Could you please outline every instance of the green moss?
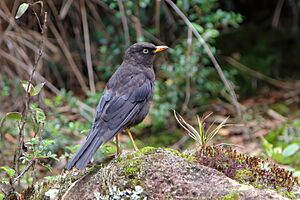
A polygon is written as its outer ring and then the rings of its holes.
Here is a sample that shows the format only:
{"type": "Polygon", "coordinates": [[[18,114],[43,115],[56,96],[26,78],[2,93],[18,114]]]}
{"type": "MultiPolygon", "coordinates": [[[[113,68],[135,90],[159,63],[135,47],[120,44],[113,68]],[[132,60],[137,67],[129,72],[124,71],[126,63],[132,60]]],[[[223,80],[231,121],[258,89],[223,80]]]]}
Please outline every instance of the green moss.
{"type": "Polygon", "coordinates": [[[122,171],[123,171],[125,176],[129,177],[136,176],[136,174],[140,172],[140,168],[142,164],[144,154],[145,155],[147,155],[155,152],[156,150],[156,148],[152,147],[145,147],[133,153],[126,154],[125,156],[119,156],[116,161],[119,162],[122,167],[122,171]]]}
{"type": "Polygon", "coordinates": [[[253,174],[250,170],[246,169],[239,169],[241,170],[237,170],[235,175],[234,179],[240,181],[241,183],[245,183],[250,182],[248,181],[254,178],[253,175],[253,174]]]}
{"type": "Polygon", "coordinates": [[[127,153],[129,154],[119,156],[116,160],[118,162],[122,162],[126,160],[129,160],[133,158],[139,157],[144,155],[148,155],[153,153],[158,149],[154,147],[145,147],[141,149],[139,149],[139,150],[132,153],[127,153]]]}
{"type": "Polygon", "coordinates": [[[288,192],[286,191],[282,193],[283,195],[293,200],[296,200],[297,199],[296,195],[292,192],[288,192]]]}
{"type": "Polygon", "coordinates": [[[145,147],[141,149],[140,150],[130,154],[126,154],[125,156],[120,156],[117,160],[118,163],[119,161],[121,168],[122,166],[122,171],[124,175],[129,181],[129,183],[131,186],[136,185],[141,185],[142,183],[140,179],[138,179],[139,174],[141,173],[141,169],[143,162],[144,156],[155,152],[157,149],[153,147],[145,147]]]}
{"type": "Polygon", "coordinates": [[[186,159],[187,161],[192,162],[194,161],[194,156],[179,152],[179,151],[169,148],[165,148],[166,151],[168,151],[173,154],[182,158],[186,159]]]}
{"type": "MultiPolygon", "coordinates": [[[[133,185],[143,185],[142,181],[138,178],[139,174],[143,172],[142,171],[141,169],[143,165],[143,161],[145,156],[148,155],[155,153],[158,149],[154,147],[144,147],[138,151],[128,154],[120,156],[116,161],[119,163],[122,168],[122,171],[125,177],[129,180],[129,184],[132,186],[133,185]]],[[[192,162],[194,158],[193,156],[186,154],[180,152],[170,148],[166,148],[165,150],[175,155],[185,159],[188,161],[192,162]]]]}
{"type": "Polygon", "coordinates": [[[294,200],[299,199],[294,192],[285,190],[285,188],[280,187],[276,187],[275,189],[277,193],[278,193],[284,196],[289,198],[290,199],[294,200]]]}
{"type": "Polygon", "coordinates": [[[239,198],[239,194],[236,192],[232,192],[222,197],[221,200],[238,200],[239,198]]]}
{"type": "Polygon", "coordinates": [[[78,173],[68,172],[68,171],[62,174],[52,178],[51,180],[47,180],[41,183],[38,182],[34,187],[34,189],[32,192],[32,194],[30,191],[26,191],[24,192],[31,197],[28,199],[36,200],[43,199],[45,198],[45,194],[48,190],[53,189],[59,189],[58,197],[61,197],[67,190],[71,184],[80,178],[84,176],[92,170],[96,170],[93,168],[87,170],[83,173],[78,173]]]}
{"type": "MultiPolygon", "coordinates": [[[[117,162],[122,162],[126,160],[128,160],[139,157],[146,155],[152,154],[156,152],[158,149],[158,148],[147,146],[149,147],[145,147],[133,153],[124,155],[117,158],[117,162]]],[[[190,162],[193,162],[194,160],[194,156],[179,152],[179,151],[169,148],[165,148],[163,149],[177,156],[185,159],[190,162]]]]}
{"type": "Polygon", "coordinates": [[[158,148],[147,146],[149,147],[145,147],[136,152],[138,154],[148,155],[154,153],[157,149],[158,148]]]}
{"type": "Polygon", "coordinates": [[[259,189],[264,189],[267,187],[263,184],[258,182],[253,182],[251,185],[256,188],[259,189]]]}
{"type": "Polygon", "coordinates": [[[140,172],[140,167],[142,163],[142,160],[137,158],[135,158],[130,160],[129,160],[122,163],[124,167],[123,166],[123,171],[124,173],[127,177],[134,176],[138,173],[140,172]]]}

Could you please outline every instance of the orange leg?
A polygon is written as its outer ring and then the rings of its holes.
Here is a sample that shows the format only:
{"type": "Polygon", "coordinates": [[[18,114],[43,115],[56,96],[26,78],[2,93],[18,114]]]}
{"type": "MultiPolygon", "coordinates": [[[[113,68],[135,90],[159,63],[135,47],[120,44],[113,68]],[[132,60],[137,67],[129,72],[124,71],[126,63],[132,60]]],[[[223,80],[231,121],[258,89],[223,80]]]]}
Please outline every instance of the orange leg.
{"type": "Polygon", "coordinates": [[[116,148],[117,152],[116,153],[116,157],[118,157],[119,156],[121,152],[120,153],[119,140],[118,133],[115,137],[116,143],[116,148]]]}
{"type": "Polygon", "coordinates": [[[126,131],[130,138],[133,144],[135,151],[138,151],[139,150],[134,140],[130,131],[131,130],[127,128],[126,131]]]}

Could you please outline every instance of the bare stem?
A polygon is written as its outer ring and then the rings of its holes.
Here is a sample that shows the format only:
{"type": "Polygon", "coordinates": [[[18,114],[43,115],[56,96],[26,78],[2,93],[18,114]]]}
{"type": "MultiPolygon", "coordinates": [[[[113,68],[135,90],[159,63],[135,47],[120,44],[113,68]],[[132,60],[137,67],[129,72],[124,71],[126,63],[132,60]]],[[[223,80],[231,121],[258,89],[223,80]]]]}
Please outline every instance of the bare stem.
{"type": "Polygon", "coordinates": [[[296,0],[289,0],[289,4],[291,8],[293,17],[293,31],[297,32],[296,31],[298,30],[299,14],[297,4],[298,3],[294,1],[296,0]]]}
{"type": "Polygon", "coordinates": [[[277,28],[278,26],[279,21],[283,5],[285,0],[278,0],[277,3],[273,16],[272,23],[272,27],[277,28]]]}
{"type": "MultiPolygon", "coordinates": [[[[29,78],[26,90],[25,105],[21,115],[21,120],[19,124],[18,143],[18,148],[17,152],[15,156],[15,168],[17,177],[14,180],[14,184],[17,180],[18,182],[18,187],[20,187],[20,177],[26,172],[20,173],[20,159],[23,153],[24,141],[24,129],[26,122],[26,118],[31,100],[30,91],[31,86],[36,69],[41,58],[43,53],[43,45],[45,32],[47,31],[47,12],[45,12],[44,17],[44,23],[42,29],[42,38],[39,46],[40,46],[39,52],[37,58],[34,63],[32,71],[29,78]]],[[[28,170],[30,168],[29,164],[28,166],[28,170]]]]}
{"type": "Polygon", "coordinates": [[[155,3],[155,24],[157,36],[161,35],[160,34],[160,12],[161,4],[161,0],[156,0],[155,3]]]}
{"type": "Polygon", "coordinates": [[[89,83],[91,92],[94,93],[96,92],[94,78],[92,64],[91,52],[90,41],[88,23],[86,11],[85,2],[86,1],[82,0],[80,2],[80,6],[82,18],[82,22],[84,34],[85,51],[86,57],[87,67],[88,71],[89,83]]]}
{"type": "Polygon", "coordinates": [[[124,31],[125,43],[126,47],[128,47],[130,45],[130,41],[129,32],[127,20],[126,15],[124,9],[124,7],[122,3],[122,0],[117,0],[119,9],[120,10],[121,18],[122,23],[124,31]]]}
{"type": "MultiPolygon", "coordinates": [[[[182,112],[185,112],[187,110],[190,99],[191,93],[191,77],[190,70],[187,70],[186,75],[185,95],[185,99],[183,104],[182,107],[182,112]]],[[[188,69],[190,69],[191,65],[191,61],[192,45],[192,31],[189,27],[188,31],[187,44],[186,59],[187,57],[186,61],[188,69]]]]}
{"type": "Polygon", "coordinates": [[[247,74],[248,75],[255,77],[257,79],[262,80],[278,88],[285,89],[295,89],[300,87],[300,83],[297,82],[292,84],[288,83],[278,80],[275,79],[265,75],[265,74],[259,72],[254,70],[249,67],[248,67],[234,59],[230,57],[225,57],[225,59],[230,65],[247,74]]]}
{"type": "Polygon", "coordinates": [[[24,170],[20,172],[18,176],[15,178],[14,177],[13,183],[15,183],[15,182],[20,180],[20,179],[30,168],[31,167],[34,165],[35,161],[34,159],[30,161],[24,170]]]}

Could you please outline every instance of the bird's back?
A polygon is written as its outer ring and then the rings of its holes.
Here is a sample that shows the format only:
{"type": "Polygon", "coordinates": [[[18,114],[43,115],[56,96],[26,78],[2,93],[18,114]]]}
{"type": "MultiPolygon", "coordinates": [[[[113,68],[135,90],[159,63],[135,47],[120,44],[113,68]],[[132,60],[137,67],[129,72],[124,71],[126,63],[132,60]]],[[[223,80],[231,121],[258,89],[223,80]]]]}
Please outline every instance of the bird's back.
{"type": "Polygon", "coordinates": [[[152,66],[151,68],[141,69],[137,67],[128,65],[127,63],[122,63],[122,64],[110,79],[107,84],[102,98],[99,102],[99,105],[97,109],[97,115],[102,119],[102,123],[108,123],[112,127],[117,126],[122,120],[125,116],[129,114],[128,109],[134,106],[137,107],[136,110],[137,114],[127,119],[126,124],[123,124],[123,128],[133,126],[141,122],[146,116],[149,110],[150,102],[152,95],[153,91],[153,87],[155,76],[152,66]]]}

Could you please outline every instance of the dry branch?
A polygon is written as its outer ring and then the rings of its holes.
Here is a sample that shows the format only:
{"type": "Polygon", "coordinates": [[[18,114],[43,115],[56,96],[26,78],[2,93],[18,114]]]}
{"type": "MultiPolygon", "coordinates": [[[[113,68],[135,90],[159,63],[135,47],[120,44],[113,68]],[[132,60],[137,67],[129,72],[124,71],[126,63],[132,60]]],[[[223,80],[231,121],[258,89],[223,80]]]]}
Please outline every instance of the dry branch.
{"type": "Polygon", "coordinates": [[[64,41],[59,33],[56,28],[54,24],[50,21],[49,24],[49,26],[51,30],[58,42],[69,63],[71,68],[79,82],[80,85],[83,91],[87,91],[88,89],[88,88],[85,82],[84,78],[81,73],[76,64],[73,58],[71,53],[67,47],[64,41]]]}
{"type": "Polygon", "coordinates": [[[93,71],[91,54],[90,39],[89,33],[88,22],[87,17],[85,4],[84,0],[80,0],[80,5],[82,20],[83,30],[84,34],[84,38],[85,50],[87,67],[88,71],[89,83],[91,92],[94,93],[96,92],[94,78],[93,71]]]}
{"type": "Polygon", "coordinates": [[[127,48],[130,44],[129,30],[128,27],[126,15],[123,4],[121,0],[117,0],[119,9],[120,11],[122,24],[124,31],[125,45],[127,48]]]}

